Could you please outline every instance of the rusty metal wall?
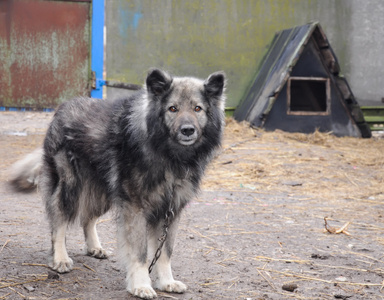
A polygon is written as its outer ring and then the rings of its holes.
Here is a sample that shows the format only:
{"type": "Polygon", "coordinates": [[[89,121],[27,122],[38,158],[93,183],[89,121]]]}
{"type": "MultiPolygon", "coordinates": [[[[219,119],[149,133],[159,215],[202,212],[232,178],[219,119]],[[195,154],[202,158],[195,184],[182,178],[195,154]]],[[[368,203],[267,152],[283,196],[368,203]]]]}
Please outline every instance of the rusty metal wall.
{"type": "Polygon", "coordinates": [[[88,85],[89,81],[90,1],[54,1],[32,0],[0,0],[0,107],[53,108],[67,99],[77,95],[89,95],[88,85]]]}

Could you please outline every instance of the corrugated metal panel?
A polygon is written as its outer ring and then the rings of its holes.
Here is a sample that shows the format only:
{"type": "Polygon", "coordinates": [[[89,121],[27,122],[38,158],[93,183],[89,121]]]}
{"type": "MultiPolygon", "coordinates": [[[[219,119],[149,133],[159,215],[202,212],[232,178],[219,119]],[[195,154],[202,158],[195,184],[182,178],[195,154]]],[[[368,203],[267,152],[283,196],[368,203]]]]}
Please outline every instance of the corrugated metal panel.
{"type": "Polygon", "coordinates": [[[60,103],[73,96],[88,94],[89,68],[89,51],[90,5],[89,1],[53,1],[31,0],[9,0],[0,2],[0,106],[13,107],[24,107],[43,108],[55,107],[60,103]]]}

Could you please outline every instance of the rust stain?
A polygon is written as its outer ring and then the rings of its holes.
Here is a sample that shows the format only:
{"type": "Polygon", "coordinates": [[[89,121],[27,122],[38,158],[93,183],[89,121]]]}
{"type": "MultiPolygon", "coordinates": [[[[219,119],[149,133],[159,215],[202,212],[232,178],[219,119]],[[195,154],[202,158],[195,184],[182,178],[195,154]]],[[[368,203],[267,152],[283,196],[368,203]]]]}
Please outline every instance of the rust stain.
{"type": "Polygon", "coordinates": [[[83,2],[64,2],[33,0],[12,0],[0,2],[0,75],[0,106],[27,107],[55,107],[68,98],[78,95],[84,95],[88,93],[89,54],[89,3],[83,2]]]}

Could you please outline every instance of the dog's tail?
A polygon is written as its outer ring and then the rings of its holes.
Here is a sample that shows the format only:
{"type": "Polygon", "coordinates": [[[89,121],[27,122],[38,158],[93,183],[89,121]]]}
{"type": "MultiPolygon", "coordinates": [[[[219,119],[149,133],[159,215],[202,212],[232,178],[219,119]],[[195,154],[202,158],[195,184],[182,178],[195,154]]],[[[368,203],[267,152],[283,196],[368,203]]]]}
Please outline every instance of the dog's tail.
{"type": "Polygon", "coordinates": [[[30,190],[36,187],[38,183],[42,162],[43,156],[43,149],[39,148],[34,151],[12,165],[10,171],[10,182],[17,190],[24,191],[30,190]]]}

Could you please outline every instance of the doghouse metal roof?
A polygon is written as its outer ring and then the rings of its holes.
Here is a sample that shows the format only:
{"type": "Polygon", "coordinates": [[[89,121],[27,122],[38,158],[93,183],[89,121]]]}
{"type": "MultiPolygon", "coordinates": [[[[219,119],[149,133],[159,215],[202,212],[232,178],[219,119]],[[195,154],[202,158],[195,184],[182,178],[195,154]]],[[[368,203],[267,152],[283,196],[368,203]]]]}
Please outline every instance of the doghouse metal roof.
{"type": "MultiPolygon", "coordinates": [[[[333,89],[332,98],[338,98],[330,100],[342,102],[338,110],[345,110],[344,115],[348,114],[348,121],[344,120],[337,126],[324,126],[323,130],[321,125],[317,126],[321,131],[332,131],[337,135],[347,135],[367,137],[371,136],[370,130],[364,119],[362,112],[345,78],[339,76],[340,70],[339,64],[337,58],[330,45],[327,38],[318,22],[313,22],[308,24],[281,31],[276,34],[267,53],[262,62],[258,73],[245,98],[236,110],[234,114],[235,119],[239,121],[248,120],[253,126],[260,127],[264,127],[272,109],[282,90],[286,88],[286,84],[301,57],[304,52],[312,51],[318,59],[309,60],[312,69],[317,73],[317,68],[322,70],[330,80],[333,89]],[[342,127],[348,123],[349,128],[343,131],[342,127]]],[[[295,122],[297,128],[293,128],[292,124],[287,126],[288,131],[307,132],[299,127],[301,123],[304,126],[316,119],[315,123],[320,124],[322,122],[337,122],[336,115],[341,116],[340,111],[334,116],[323,117],[315,116],[291,116],[291,118],[301,119],[301,122],[295,122]]],[[[275,128],[285,129],[284,124],[280,124],[275,128]]],[[[284,122],[277,119],[276,122],[284,122]]],[[[302,69],[303,62],[300,67],[302,69]]],[[[316,77],[315,73],[312,76],[316,77]]]]}

